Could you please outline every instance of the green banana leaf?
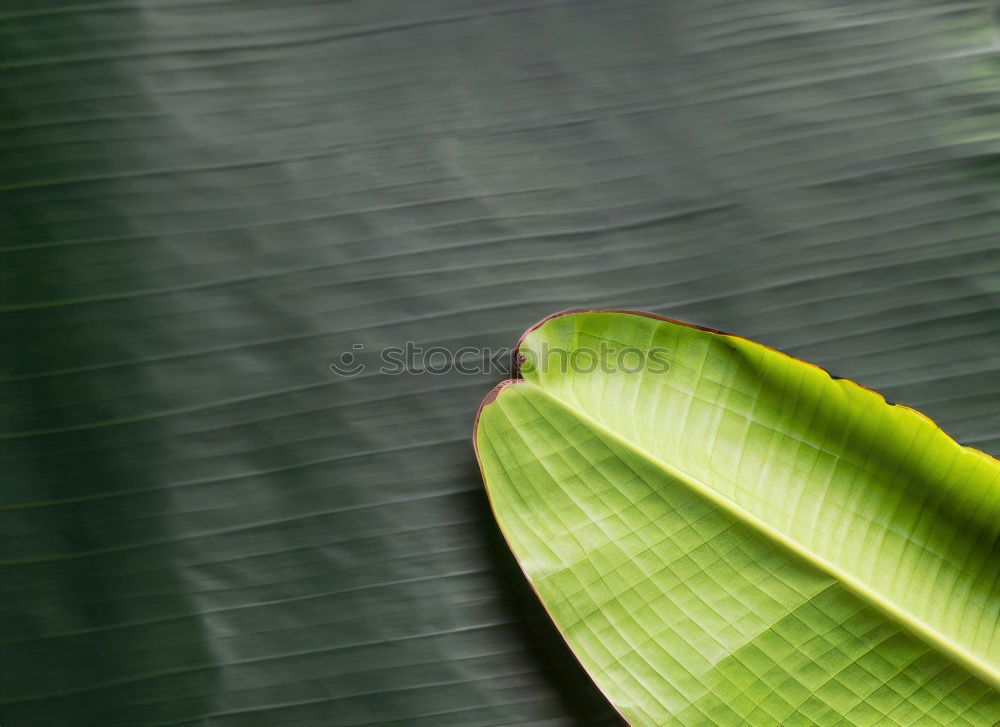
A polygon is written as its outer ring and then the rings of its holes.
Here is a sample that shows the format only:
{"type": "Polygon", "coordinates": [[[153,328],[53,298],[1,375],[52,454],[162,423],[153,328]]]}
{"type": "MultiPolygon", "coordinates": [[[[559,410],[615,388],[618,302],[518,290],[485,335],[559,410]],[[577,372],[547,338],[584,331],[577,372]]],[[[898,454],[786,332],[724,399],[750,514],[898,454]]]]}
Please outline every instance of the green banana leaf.
{"type": "Polygon", "coordinates": [[[497,520],[532,584],[573,651],[609,699],[633,725],[995,725],[1000,714],[1000,463],[978,451],[958,445],[927,418],[851,382],[746,339],[644,314],[594,311],[557,314],[529,330],[518,347],[523,378],[504,382],[487,396],[477,420],[475,445],[497,520]]]}
{"type": "Polygon", "coordinates": [[[1,0],[0,17],[0,721],[1,727],[573,727],[621,724],[546,616],[498,532],[467,440],[481,395],[506,373],[381,375],[378,352],[388,345],[507,348],[527,325],[554,310],[583,306],[646,309],[750,336],[917,406],[963,443],[1000,454],[1000,311],[998,69],[990,4],[947,0],[322,0],[1,0]],[[351,379],[328,368],[358,344],[366,372],[351,379]]]}

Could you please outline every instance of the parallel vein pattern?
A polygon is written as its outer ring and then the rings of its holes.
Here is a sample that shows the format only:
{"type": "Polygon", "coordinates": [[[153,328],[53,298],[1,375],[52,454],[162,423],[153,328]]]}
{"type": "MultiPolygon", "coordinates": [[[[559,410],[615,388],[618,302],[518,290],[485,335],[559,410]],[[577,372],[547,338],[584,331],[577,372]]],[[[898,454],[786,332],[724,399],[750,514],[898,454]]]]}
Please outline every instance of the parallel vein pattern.
{"type": "Polygon", "coordinates": [[[1000,455],[1000,249],[1000,68],[990,2],[957,0],[339,0],[3,0],[0,4],[0,358],[0,491],[0,725],[94,727],[610,727],[621,724],[561,642],[498,535],[467,443],[480,394],[501,375],[381,376],[377,352],[387,345],[507,347],[527,324],[554,310],[587,305],[643,308],[745,334],[876,388],[931,415],[960,441],[1000,455]],[[327,366],[361,342],[368,371],[348,380],[327,366]]]}
{"type": "Polygon", "coordinates": [[[878,395],[752,342],[647,317],[618,313],[582,313],[554,317],[529,333],[520,346],[527,358],[523,380],[507,384],[481,411],[476,438],[481,464],[500,526],[559,628],[601,689],[634,725],[989,725],[1000,719],[998,624],[1000,558],[1000,467],[986,455],[960,447],[918,413],[886,404],[878,395]],[[578,364],[604,343],[615,349],[669,350],[669,371],[573,373],[558,365],[557,351],[572,351],[578,364]]]}

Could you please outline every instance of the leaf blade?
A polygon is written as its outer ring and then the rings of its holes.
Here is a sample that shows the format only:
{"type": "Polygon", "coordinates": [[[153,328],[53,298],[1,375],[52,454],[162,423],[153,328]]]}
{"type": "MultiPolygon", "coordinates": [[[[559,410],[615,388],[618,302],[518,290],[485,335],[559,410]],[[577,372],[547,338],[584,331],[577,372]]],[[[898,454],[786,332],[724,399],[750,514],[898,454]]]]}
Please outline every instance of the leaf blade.
{"type": "MultiPolygon", "coordinates": [[[[476,438],[481,464],[498,520],[523,568],[535,586],[573,650],[624,715],[638,724],[696,724],[705,717],[698,706],[700,701],[720,698],[706,686],[724,678],[714,666],[699,665],[696,655],[707,649],[706,642],[687,643],[676,627],[683,622],[689,630],[699,617],[682,609],[668,597],[671,588],[686,588],[686,577],[713,577],[711,570],[699,565],[690,573],[670,569],[668,552],[679,558],[687,555],[685,548],[711,547],[712,538],[683,546],[672,542],[636,504],[656,505],[661,518],[668,522],[685,511],[683,506],[663,502],[664,492],[684,489],[712,505],[715,517],[731,518],[731,523],[749,529],[738,539],[739,547],[764,555],[768,550],[756,539],[762,536],[790,559],[808,570],[816,571],[802,603],[778,599],[772,594],[756,592],[747,585],[753,603],[783,603],[784,610],[772,615],[772,624],[782,624],[786,618],[802,623],[814,631],[814,639],[823,636],[819,624],[832,624],[841,630],[835,644],[842,653],[849,642],[854,656],[845,663],[870,674],[875,671],[868,662],[886,661],[886,655],[910,654],[913,658],[901,664],[853,704],[851,690],[827,704],[839,718],[859,720],[851,723],[870,723],[863,713],[880,705],[887,720],[895,708],[901,715],[915,709],[922,719],[946,719],[933,713],[938,706],[919,707],[924,689],[930,695],[940,684],[956,678],[952,673],[965,674],[948,700],[947,712],[964,724],[992,724],[1000,710],[996,692],[987,684],[995,684],[995,561],[982,556],[977,562],[983,570],[961,578],[948,571],[938,576],[948,585],[967,588],[965,604],[973,618],[967,613],[949,617],[948,610],[924,605],[917,600],[900,600],[908,586],[904,581],[894,587],[895,578],[879,575],[874,568],[857,570],[863,563],[861,556],[843,555],[830,568],[816,568],[824,562],[811,549],[822,555],[837,552],[831,536],[844,530],[842,523],[808,539],[805,528],[789,530],[799,540],[806,539],[807,548],[773,525],[790,526],[785,513],[773,508],[762,520],[763,508],[744,507],[716,493],[690,486],[698,479],[660,458],[668,449],[661,441],[672,436],[674,462],[682,460],[688,468],[707,452],[700,450],[689,456],[678,445],[711,440],[728,458],[730,471],[740,472],[744,458],[733,450],[732,432],[726,433],[726,418],[711,408],[691,414],[711,398],[707,392],[714,391],[716,397],[733,398],[731,393],[761,372],[761,367],[787,365],[793,369],[781,372],[783,384],[779,386],[773,370],[760,380],[776,389],[766,390],[756,399],[772,406],[788,394],[788,386],[806,384],[819,392],[835,392],[832,401],[815,400],[793,430],[797,435],[821,422],[826,433],[839,421],[831,410],[850,402],[864,414],[867,406],[877,406],[883,417],[888,410],[897,427],[903,426],[936,443],[943,451],[954,455],[951,466],[974,477],[972,490],[983,496],[976,502],[983,507],[981,511],[953,501],[957,491],[947,490],[936,511],[963,514],[963,522],[981,526],[980,530],[953,528],[954,542],[942,562],[952,563],[965,548],[993,535],[996,521],[995,462],[986,456],[958,446],[925,418],[907,409],[888,405],[878,395],[847,381],[832,381],[825,372],[748,341],[704,330],[625,313],[573,313],[549,319],[527,333],[520,346],[527,358],[523,381],[501,389],[482,409],[476,438]],[[657,342],[674,351],[672,375],[660,378],[655,385],[644,375],[596,374],[574,375],[557,366],[544,366],[560,344],[578,352],[595,338],[626,345],[657,342]],[[559,609],[568,602],[574,610],[590,608],[607,620],[602,633],[615,633],[615,618],[625,625],[625,631],[642,644],[618,644],[619,657],[635,661],[632,665],[612,667],[586,649],[601,649],[601,639],[580,639],[565,625],[566,613],[559,609]],[[539,542],[523,541],[524,533],[540,526],[541,515],[532,516],[532,508],[557,520],[574,511],[579,519],[568,526],[569,533],[587,532],[586,546],[561,538],[559,528],[548,531],[547,543],[571,562],[550,558],[545,566],[539,566],[539,542]],[[853,636],[843,623],[829,617],[831,612],[850,612],[850,619],[881,621],[881,630],[894,629],[879,644],[888,639],[891,646],[864,647],[852,642],[853,636]],[[651,587],[655,604],[645,616],[649,623],[668,624],[669,633],[652,636],[623,613],[618,598],[634,598],[637,590],[651,587]],[[674,646],[669,655],[660,657],[669,663],[679,653],[690,652],[688,660],[664,671],[684,675],[685,686],[670,685],[650,676],[663,666],[650,654],[658,639],[674,646]],[[629,425],[629,417],[638,413],[649,421],[669,411],[676,421],[683,411],[683,423],[672,435],[642,441],[648,429],[629,425]],[[612,587],[593,578],[579,585],[579,591],[571,597],[548,582],[552,579],[579,577],[578,568],[590,568],[603,577],[609,571],[618,579],[612,587]],[[608,401],[608,390],[627,402],[640,401],[639,391],[645,386],[660,386],[669,379],[672,388],[645,411],[638,406],[614,408],[608,401]],[[897,694],[891,684],[908,683],[920,685],[902,704],[887,710],[885,689],[897,694]],[[583,499],[574,503],[564,499],[559,506],[546,504],[550,497],[565,490],[583,499]],[[643,674],[658,686],[639,698],[642,682],[635,674],[643,674]],[[525,498],[525,490],[544,482],[545,497],[525,498]],[[663,565],[661,570],[651,574],[640,570],[643,559],[663,565]],[[662,539],[654,544],[640,537],[645,527],[662,539]],[[498,500],[497,492],[517,492],[522,499],[498,500]],[[566,452],[587,464],[578,471],[567,459],[566,452]],[[632,686],[627,688],[609,675],[608,668],[619,669],[616,676],[632,686]],[[592,448],[609,452],[604,459],[591,459],[592,448]],[[915,631],[936,647],[934,651],[913,637],[915,631]],[[502,479],[500,473],[521,472],[522,479],[502,479]],[[717,374],[728,376],[729,387],[718,387],[717,374]],[[602,603],[588,591],[595,588],[607,596],[602,603]],[[616,544],[622,539],[635,549],[628,553],[616,544]],[[608,468],[612,461],[626,464],[634,469],[608,468]],[[564,411],[555,424],[548,421],[561,406],[564,411]],[[636,479],[635,467],[648,469],[646,476],[636,479]],[[649,486],[630,494],[640,480],[649,486]],[[933,681],[926,678],[927,669],[939,675],[933,681]],[[683,393],[697,392],[700,385],[701,395],[684,398],[683,393]],[[658,446],[662,449],[653,456],[642,456],[658,446]],[[974,640],[984,633],[991,638],[984,642],[974,640]],[[798,609],[806,608],[811,618],[804,618],[798,609]],[[819,598],[823,608],[817,609],[812,598],[819,598]],[[631,575],[621,578],[621,568],[631,575]],[[710,349],[698,344],[716,347],[710,356],[710,349]],[[626,523],[624,512],[632,513],[626,523]],[[572,437],[586,437],[574,443],[572,437]],[[520,438],[520,446],[510,445],[520,438]],[[533,461],[544,464],[540,470],[533,461]],[[654,665],[652,673],[645,666],[654,665]]],[[[801,678],[813,663],[805,660],[783,671],[779,660],[771,659],[772,668],[784,674],[782,688],[763,689],[759,683],[754,691],[789,707],[788,693],[806,694],[793,711],[760,712],[761,704],[746,703],[739,711],[721,704],[715,704],[717,724],[766,724],[798,718],[817,720],[822,714],[803,715],[799,713],[818,692],[820,685],[801,678]]],[[[853,429],[840,426],[838,440],[848,453],[885,422],[868,414],[853,429]]],[[[783,450],[775,446],[773,432],[769,452],[777,470],[796,462],[804,442],[800,441],[793,450],[784,442],[786,458],[774,454],[783,450]]],[[[730,603],[727,617],[717,620],[716,629],[736,628],[733,623],[753,623],[753,614],[730,603]]],[[[838,494],[835,486],[848,482],[843,471],[835,478],[836,465],[851,458],[844,456],[830,469],[834,505],[843,505],[846,495],[863,496],[851,488],[838,494]]],[[[892,469],[909,450],[897,441],[892,446],[884,462],[876,461],[883,473],[892,469]]],[[[763,408],[760,420],[777,422],[789,418],[788,408],[763,408]]],[[[760,649],[753,635],[736,631],[732,636],[742,649],[760,649]]],[[[739,584],[739,572],[720,554],[718,566],[739,584]]],[[[878,552],[875,565],[885,565],[896,552],[887,546],[878,552]]],[[[702,476],[725,465],[726,460],[707,453],[712,467],[702,469],[702,476]]],[[[749,490],[735,488],[728,495],[742,498],[742,505],[752,505],[749,490]]],[[[815,502],[806,491],[791,512],[806,504],[808,513],[815,502]]],[[[826,514],[851,515],[851,511],[827,505],[826,514]]],[[[838,681],[831,673],[821,687],[829,692],[838,681]]],[[[709,620],[718,615],[718,604],[699,616],[709,620]]],[[[901,500],[903,515],[917,511],[901,500]]],[[[698,599],[712,593],[712,585],[706,585],[698,599]]],[[[716,485],[734,486],[723,478],[717,478],[716,485]]],[[[894,482],[906,492],[904,480],[898,479],[894,482]]],[[[891,486],[880,494],[896,494],[891,486]]],[[[723,649],[719,659],[733,656],[723,649]]],[[[882,528],[885,538],[891,534],[891,528],[882,528]]],[[[925,549],[921,555],[926,559],[932,551],[925,549]]],[[[715,573],[716,593],[721,582],[715,573]]],[[[907,521],[898,515],[894,524],[907,521]]],[[[783,492],[789,494],[790,478],[783,492]]],[[[708,634],[713,630],[704,627],[701,632],[708,634]]],[[[932,463],[922,466],[933,471],[932,463]]],[[[917,526],[912,532],[923,534],[917,526]]],[[[800,658],[801,649],[793,651],[800,658]]]]}

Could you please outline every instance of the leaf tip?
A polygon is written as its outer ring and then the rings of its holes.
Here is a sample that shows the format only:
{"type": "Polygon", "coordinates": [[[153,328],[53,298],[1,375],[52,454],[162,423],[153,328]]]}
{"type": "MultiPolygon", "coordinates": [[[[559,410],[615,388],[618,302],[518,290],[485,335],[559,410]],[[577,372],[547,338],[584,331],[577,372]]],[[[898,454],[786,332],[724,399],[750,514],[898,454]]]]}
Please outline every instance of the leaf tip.
{"type": "Polygon", "coordinates": [[[477,437],[480,419],[485,408],[494,402],[504,388],[509,385],[523,381],[523,379],[512,378],[502,381],[489,391],[480,404],[477,410],[473,430],[473,445],[477,448],[477,437]]]}

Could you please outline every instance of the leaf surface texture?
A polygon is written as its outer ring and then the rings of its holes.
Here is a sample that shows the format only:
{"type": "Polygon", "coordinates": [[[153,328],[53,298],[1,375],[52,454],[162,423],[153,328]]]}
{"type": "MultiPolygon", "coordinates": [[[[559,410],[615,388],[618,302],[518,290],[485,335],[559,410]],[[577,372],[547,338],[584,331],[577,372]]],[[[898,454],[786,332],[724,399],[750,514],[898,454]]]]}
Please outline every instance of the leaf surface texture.
{"type": "Polygon", "coordinates": [[[745,339],[628,312],[584,312],[555,316],[529,332],[521,344],[524,379],[503,385],[481,411],[475,438],[486,482],[500,527],[561,632],[600,688],[633,724],[993,725],[1000,716],[1000,632],[997,627],[1000,604],[1000,469],[991,457],[956,444],[927,418],[844,379],[745,339]],[[639,368],[614,352],[642,352],[646,365],[639,368]],[[657,370],[656,354],[670,362],[657,370]]]}

